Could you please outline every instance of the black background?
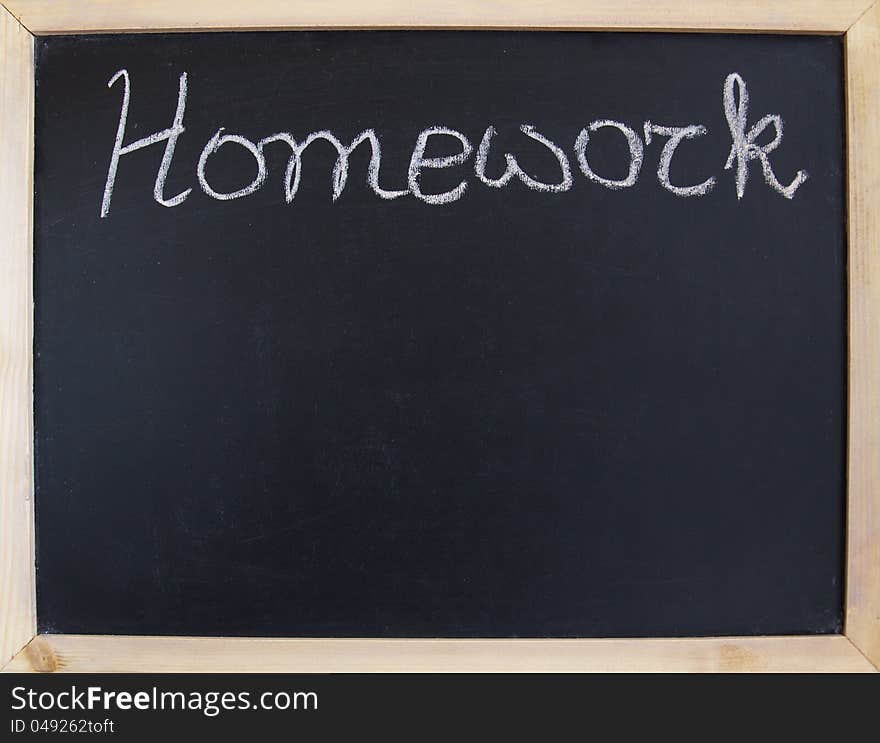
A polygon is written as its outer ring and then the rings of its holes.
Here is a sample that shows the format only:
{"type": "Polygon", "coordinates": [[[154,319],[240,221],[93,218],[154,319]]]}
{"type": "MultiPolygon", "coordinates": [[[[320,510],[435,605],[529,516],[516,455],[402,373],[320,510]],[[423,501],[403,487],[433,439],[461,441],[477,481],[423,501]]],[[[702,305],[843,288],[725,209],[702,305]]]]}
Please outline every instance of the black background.
{"type": "MultiPolygon", "coordinates": [[[[838,38],[555,33],[343,32],[41,38],[37,43],[35,272],[38,615],[43,632],[348,636],[614,636],[836,632],[841,626],[845,429],[845,269],[841,43],[838,38]],[[253,197],[217,202],[200,192],[194,171],[202,148],[219,126],[255,140],[278,131],[332,130],[345,141],[371,126],[383,141],[382,185],[402,189],[415,136],[431,124],[458,128],[476,145],[489,123],[499,129],[488,171],[497,176],[509,150],[533,176],[553,181],[559,171],[549,153],[517,132],[530,123],[569,153],[576,183],[567,194],[540,194],[515,183],[500,191],[478,183],[469,165],[423,175],[424,190],[435,193],[468,179],[465,197],[447,206],[378,199],[364,184],[367,147],[352,155],[349,182],[337,203],[329,199],[333,149],[318,144],[305,154],[301,189],[290,206],[283,199],[284,146],[271,145],[268,183],[253,197]],[[637,186],[613,192],[583,178],[571,148],[580,127],[602,118],[669,125],[706,124],[709,134],[681,146],[671,174],[677,184],[719,178],[710,196],[683,200],[661,189],[655,173],[663,137],[647,148],[637,186]],[[769,112],[783,115],[786,135],[772,159],[782,182],[804,167],[811,175],[790,202],[766,186],[755,161],[741,202],[724,164],[731,143],[722,108],[722,81],[733,70],[744,76],[751,96],[750,124],[769,112]],[[189,73],[189,105],[165,194],[195,188],[183,205],[168,210],[152,201],[152,187],[165,144],[122,157],[108,219],[98,217],[120,109],[122,85],[105,84],[123,66],[132,76],[127,142],[171,125],[180,73],[189,73]]],[[[208,177],[217,189],[235,190],[252,178],[254,160],[231,145],[210,160],[208,177]]],[[[588,151],[596,172],[623,178],[627,153],[619,134],[596,132],[588,151]]],[[[438,138],[429,156],[456,151],[438,138]]]]}
{"type": "MultiPolygon", "coordinates": [[[[454,738],[470,730],[476,735],[491,726],[492,733],[512,733],[512,738],[540,739],[554,733],[564,737],[589,725],[606,725],[628,739],[665,733],[703,737],[709,720],[726,718],[725,729],[744,739],[754,733],[755,719],[773,737],[802,732],[829,738],[871,727],[878,677],[870,675],[826,676],[801,674],[719,675],[453,674],[345,674],[325,675],[285,674],[65,674],[0,674],[0,730],[9,730],[11,720],[24,720],[26,730],[36,720],[113,720],[112,741],[155,741],[159,735],[178,739],[187,734],[233,738],[276,732],[279,738],[334,735],[358,738],[370,731],[384,740],[410,741],[429,726],[435,738],[442,734],[454,738]],[[37,693],[84,692],[90,686],[105,692],[177,692],[192,700],[194,692],[221,694],[247,692],[254,702],[268,691],[270,704],[276,693],[313,692],[318,695],[318,709],[224,710],[211,717],[199,709],[117,710],[112,702],[106,710],[99,704],[93,710],[16,709],[30,689],[37,693]],[[751,713],[730,715],[731,707],[751,713]],[[634,700],[641,714],[632,714],[634,700]]],[[[8,734],[6,740],[47,739],[42,733],[8,734]]],[[[60,701],[67,706],[70,698],[66,693],[60,701]]]]}
{"type": "MultiPolygon", "coordinates": [[[[869,675],[834,676],[769,674],[765,675],[718,675],[454,674],[344,674],[326,675],[286,674],[65,674],[0,674],[0,730],[8,731],[12,720],[24,721],[25,728],[51,720],[113,720],[112,741],[155,741],[159,735],[178,739],[187,734],[233,738],[277,732],[279,738],[334,735],[358,738],[370,731],[384,740],[410,741],[429,724],[432,733],[454,738],[470,730],[476,735],[491,726],[492,733],[512,733],[512,738],[540,739],[556,732],[562,737],[590,725],[606,725],[628,738],[665,734],[704,736],[708,720],[728,717],[724,729],[744,738],[754,733],[754,719],[773,737],[799,732],[831,738],[843,732],[867,729],[871,724],[878,677],[869,675]],[[273,702],[275,693],[314,692],[318,697],[318,708],[222,710],[212,717],[197,709],[146,710],[118,710],[113,703],[87,710],[17,709],[29,692],[63,694],[60,701],[67,706],[71,688],[82,694],[89,686],[107,692],[177,692],[191,702],[196,691],[203,695],[247,692],[250,699],[273,702]],[[731,706],[751,713],[730,716],[731,706]],[[640,714],[632,714],[633,701],[638,702],[640,714]]],[[[6,740],[47,739],[42,733],[7,734],[6,740]]],[[[53,698],[44,696],[47,707],[53,698]]]]}

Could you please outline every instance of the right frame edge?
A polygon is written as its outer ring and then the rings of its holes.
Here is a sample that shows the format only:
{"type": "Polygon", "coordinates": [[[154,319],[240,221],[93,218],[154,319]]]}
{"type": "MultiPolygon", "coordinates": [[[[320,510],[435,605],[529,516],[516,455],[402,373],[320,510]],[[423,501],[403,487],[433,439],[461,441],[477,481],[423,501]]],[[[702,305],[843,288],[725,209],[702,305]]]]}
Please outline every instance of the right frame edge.
{"type": "Polygon", "coordinates": [[[848,329],[849,341],[846,600],[844,634],[875,667],[880,667],[880,116],[880,3],[875,3],[864,12],[845,35],[847,132],[848,204],[848,329]]]}

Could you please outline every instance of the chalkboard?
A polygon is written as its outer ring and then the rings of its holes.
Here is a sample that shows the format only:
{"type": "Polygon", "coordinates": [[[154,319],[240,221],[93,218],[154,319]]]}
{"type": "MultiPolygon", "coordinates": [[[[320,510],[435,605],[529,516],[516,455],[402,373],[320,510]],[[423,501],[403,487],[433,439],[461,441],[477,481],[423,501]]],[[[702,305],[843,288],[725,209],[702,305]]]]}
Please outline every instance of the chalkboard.
{"type": "Polygon", "coordinates": [[[597,33],[400,31],[64,36],[37,38],[35,165],[35,423],[38,609],[40,632],[266,636],[535,637],[834,633],[842,624],[846,366],[844,139],[841,39],[835,37],[597,33]]]}

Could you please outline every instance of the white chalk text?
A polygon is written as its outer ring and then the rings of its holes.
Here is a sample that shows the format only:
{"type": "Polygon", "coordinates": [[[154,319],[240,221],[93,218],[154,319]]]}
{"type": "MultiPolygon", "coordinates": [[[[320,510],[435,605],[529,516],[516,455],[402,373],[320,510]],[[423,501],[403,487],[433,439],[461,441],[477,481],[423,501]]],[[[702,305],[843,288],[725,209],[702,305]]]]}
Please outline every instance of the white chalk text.
{"type": "MultiPolygon", "coordinates": [[[[197,184],[208,197],[221,201],[243,198],[260,190],[268,180],[267,147],[285,147],[289,154],[282,182],[285,202],[292,203],[301,184],[303,155],[315,142],[322,141],[336,149],[337,156],[330,177],[330,195],[334,202],[341,196],[348,180],[350,156],[361,146],[370,151],[365,183],[378,198],[390,200],[408,196],[431,205],[446,205],[461,199],[471,186],[465,171],[456,187],[437,193],[426,192],[420,178],[425,170],[464,167],[473,156],[473,174],[478,184],[501,190],[515,179],[530,190],[552,194],[568,192],[575,182],[569,153],[531,124],[521,124],[520,133],[544,150],[557,175],[544,181],[525,171],[514,153],[504,152],[504,170],[489,165],[496,127],[487,125],[476,148],[464,133],[440,124],[425,127],[417,136],[407,170],[397,189],[380,186],[381,144],[375,129],[366,129],[346,143],[329,130],[310,132],[299,140],[291,132],[276,132],[256,141],[219,127],[202,149],[195,173],[197,184]],[[221,190],[207,178],[207,164],[224,147],[239,147],[253,159],[257,173],[230,192],[221,190]],[[432,139],[440,138],[452,153],[441,157],[426,157],[432,139]]],[[[589,182],[611,190],[627,190],[638,183],[649,148],[658,147],[656,181],[663,189],[681,198],[703,197],[713,192],[720,176],[709,174],[699,183],[673,182],[671,162],[688,148],[688,143],[709,134],[704,124],[661,124],[647,120],[635,127],[610,119],[595,119],[579,130],[569,150],[579,171],[589,182]],[[592,163],[593,135],[600,130],[609,130],[604,136],[621,137],[627,154],[616,167],[616,177],[598,172],[592,163]]],[[[729,73],[722,86],[721,102],[729,130],[730,150],[723,169],[732,172],[738,200],[745,196],[751,166],[755,160],[767,187],[791,200],[809,175],[801,169],[786,183],[780,180],[771,163],[771,153],[782,144],[784,122],[779,114],[766,114],[750,125],[748,88],[741,75],[729,73]],[[758,139],[770,127],[775,134],[766,144],[758,144],[758,139]]],[[[190,186],[173,196],[166,195],[166,181],[171,170],[178,141],[185,131],[188,77],[184,71],[179,77],[177,101],[169,127],[125,144],[132,85],[128,71],[122,68],[109,79],[108,88],[122,83],[121,107],[99,214],[107,218],[124,155],[162,143],[165,147],[153,187],[154,201],[169,208],[183,204],[194,189],[190,186]]]]}

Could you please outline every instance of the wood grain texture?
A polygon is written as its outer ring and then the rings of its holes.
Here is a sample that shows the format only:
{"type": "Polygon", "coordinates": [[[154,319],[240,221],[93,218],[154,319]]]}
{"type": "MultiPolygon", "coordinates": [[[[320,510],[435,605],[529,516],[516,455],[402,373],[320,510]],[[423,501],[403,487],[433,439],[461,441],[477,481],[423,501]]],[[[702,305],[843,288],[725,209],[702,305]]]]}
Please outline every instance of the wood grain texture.
{"type": "Polygon", "coordinates": [[[495,0],[478,4],[465,0],[432,0],[416,3],[405,0],[346,0],[330,3],[301,0],[251,0],[247,2],[215,0],[4,0],[5,5],[34,34],[117,31],[226,29],[396,27],[463,28],[479,26],[497,28],[533,28],[688,30],[776,31],[842,33],[864,12],[872,0],[698,0],[495,0]]]}
{"type": "MultiPolygon", "coordinates": [[[[600,640],[457,641],[453,640],[294,640],[37,636],[5,669],[11,671],[311,671],[474,670],[497,671],[867,671],[880,662],[880,207],[880,119],[880,5],[866,12],[866,0],[832,0],[716,2],[566,1],[528,3],[514,0],[475,7],[463,1],[423,3],[416,8],[402,2],[316,4],[257,0],[249,4],[222,2],[111,2],[96,0],[11,0],[6,4],[35,34],[88,31],[310,27],[520,27],[842,32],[859,19],[847,35],[850,232],[850,385],[849,518],[846,634],[864,655],[844,637],[600,640]]],[[[3,176],[0,180],[0,363],[0,667],[31,638],[35,630],[33,563],[31,364],[32,308],[31,215],[33,69],[31,36],[0,8],[0,160],[3,176]]]]}
{"type": "Polygon", "coordinates": [[[876,4],[846,35],[848,116],[849,216],[849,389],[848,533],[846,634],[876,666],[880,666],[880,116],[880,4],[876,4]]]}
{"type": "Polygon", "coordinates": [[[33,297],[32,287],[32,204],[34,80],[33,75],[33,37],[4,10],[0,9],[0,181],[0,668],[33,637],[36,630],[34,572],[32,361],[33,297]]]}
{"type": "Polygon", "coordinates": [[[871,672],[875,669],[844,636],[652,639],[525,640],[441,640],[281,639],[142,637],[40,635],[5,670],[19,672],[195,672],[696,672],[871,672]]]}

